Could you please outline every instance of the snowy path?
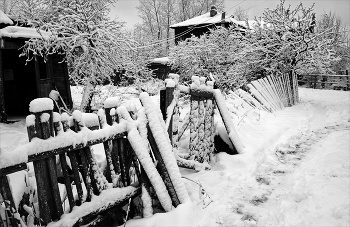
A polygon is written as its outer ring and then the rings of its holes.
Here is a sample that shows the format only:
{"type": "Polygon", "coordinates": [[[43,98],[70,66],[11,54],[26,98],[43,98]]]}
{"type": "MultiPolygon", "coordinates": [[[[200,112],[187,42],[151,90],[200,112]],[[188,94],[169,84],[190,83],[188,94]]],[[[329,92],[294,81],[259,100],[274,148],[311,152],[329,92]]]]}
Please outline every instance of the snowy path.
{"type": "MultiPolygon", "coordinates": [[[[350,226],[350,190],[349,171],[350,133],[349,129],[350,115],[350,92],[327,91],[307,89],[301,89],[301,103],[277,113],[270,119],[254,127],[246,125],[249,129],[246,135],[254,137],[258,152],[252,152],[254,157],[231,157],[225,154],[220,154],[213,171],[205,173],[182,172],[190,178],[200,180],[210,195],[214,200],[213,205],[199,211],[198,216],[207,216],[199,221],[199,225],[204,226],[342,226],[350,226]]],[[[196,193],[192,185],[187,184],[193,200],[196,200],[196,193]]]]}

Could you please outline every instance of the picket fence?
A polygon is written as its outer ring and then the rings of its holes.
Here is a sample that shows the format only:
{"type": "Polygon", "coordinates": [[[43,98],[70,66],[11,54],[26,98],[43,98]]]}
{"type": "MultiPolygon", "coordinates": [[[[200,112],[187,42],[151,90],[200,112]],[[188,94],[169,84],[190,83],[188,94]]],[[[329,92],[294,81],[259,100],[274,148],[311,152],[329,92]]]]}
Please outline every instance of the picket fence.
{"type": "MultiPolygon", "coordinates": [[[[121,106],[118,98],[113,97],[106,100],[104,109],[100,109],[95,117],[97,123],[87,122],[83,117],[90,118],[76,110],[71,117],[64,113],[60,115],[52,111],[53,104],[50,99],[38,99],[32,101],[31,106],[42,102],[50,104],[31,109],[32,114],[28,116],[26,120],[28,135],[30,142],[15,149],[14,154],[26,152],[28,156],[20,162],[0,167],[0,184],[1,194],[6,206],[6,220],[0,220],[0,226],[21,226],[20,207],[16,208],[7,174],[27,169],[27,163],[33,162],[37,187],[36,191],[39,205],[40,219],[35,216],[33,223],[38,225],[67,226],[121,225],[129,218],[136,216],[148,217],[153,214],[144,212],[149,204],[140,202],[142,193],[152,201],[151,208],[156,205],[166,212],[189,199],[177,166],[195,169],[209,169],[210,156],[214,150],[214,109],[217,108],[225,126],[233,147],[237,153],[242,153],[244,149],[236,130],[237,122],[233,122],[221,92],[213,87],[213,81],[208,81],[203,77],[193,77],[191,86],[187,87],[178,83],[179,77],[175,74],[170,74],[170,79],[166,80],[166,87],[160,91],[160,108],[153,106],[148,94],[141,94],[140,98],[143,108],[137,112],[134,106],[121,106]],[[179,93],[190,95],[190,111],[183,121],[182,127],[179,127],[179,93]],[[98,166],[91,146],[103,143],[107,162],[107,166],[103,174],[98,166]],[[181,156],[176,152],[180,138],[189,126],[190,140],[189,155],[181,156]],[[61,198],[62,190],[57,181],[59,173],[63,176],[67,201],[61,198]],[[130,208],[128,217],[122,207],[126,205],[130,208]],[[147,149],[147,143],[151,149],[147,149]]],[[[228,95],[241,102],[241,109],[237,116],[242,119],[257,110],[273,112],[295,104],[299,101],[297,78],[293,72],[288,75],[271,76],[252,82],[241,89],[231,91],[228,95]]],[[[30,206],[29,201],[25,201],[25,205],[30,206]]],[[[23,219],[28,220],[28,213],[23,219]]]]}

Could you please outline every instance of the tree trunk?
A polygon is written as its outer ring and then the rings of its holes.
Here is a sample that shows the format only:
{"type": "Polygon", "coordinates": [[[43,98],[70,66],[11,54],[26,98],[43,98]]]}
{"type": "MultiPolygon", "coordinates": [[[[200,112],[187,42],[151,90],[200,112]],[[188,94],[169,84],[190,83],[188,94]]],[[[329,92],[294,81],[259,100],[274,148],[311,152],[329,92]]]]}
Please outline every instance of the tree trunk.
{"type": "Polygon", "coordinates": [[[84,88],[82,100],[80,108],[81,113],[82,112],[88,113],[92,112],[91,105],[92,99],[94,94],[94,90],[96,86],[96,85],[93,81],[89,80],[88,79],[87,83],[84,88]]]}

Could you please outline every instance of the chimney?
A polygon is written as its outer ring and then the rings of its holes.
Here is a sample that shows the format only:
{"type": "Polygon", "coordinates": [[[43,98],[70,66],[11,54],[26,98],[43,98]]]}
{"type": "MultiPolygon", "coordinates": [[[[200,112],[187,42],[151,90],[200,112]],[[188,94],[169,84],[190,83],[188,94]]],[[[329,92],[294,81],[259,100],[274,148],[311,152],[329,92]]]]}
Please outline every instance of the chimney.
{"type": "Polygon", "coordinates": [[[224,22],[225,18],[225,12],[222,12],[221,19],[221,26],[224,27],[225,27],[225,20],[224,22]]]}
{"type": "Polygon", "coordinates": [[[217,13],[217,9],[216,6],[212,6],[210,10],[210,17],[214,17],[217,13]]]}

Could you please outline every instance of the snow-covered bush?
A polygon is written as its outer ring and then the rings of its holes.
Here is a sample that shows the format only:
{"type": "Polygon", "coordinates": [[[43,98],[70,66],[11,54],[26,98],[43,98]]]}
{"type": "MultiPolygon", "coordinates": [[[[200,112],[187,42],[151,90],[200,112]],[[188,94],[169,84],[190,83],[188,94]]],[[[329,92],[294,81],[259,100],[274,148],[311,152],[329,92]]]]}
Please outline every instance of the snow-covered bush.
{"type": "Polygon", "coordinates": [[[313,11],[313,5],[309,8],[304,7],[302,3],[298,4],[294,9],[285,5],[285,1],[281,0],[281,2],[273,9],[266,8],[261,19],[257,19],[252,23],[246,23],[247,29],[244,31],[237,31],[233,26],[227,29],[220,27],[211,30],[209,34],[191,38],[179,43],[179,45],[171,49],[170,56],[170,62],[173,68],[177,69],[181,75],[182,81],[189,82],[192,75],[207,76],[212,72],[219,88],[223,90],[239,88],[246,83],[257,78],[273,74],[287,73],[293,70],[298,74],[313,71],[325,72],[330,71],[330,66],[339,59],[335,54],[334,43],[337,30],[330,28],[326,30],[317,28],[313,11]]]}
{"type": "Polygon", "coordinates": [[[136,48],[137,44],[127,33],[122,30],[124,24],[115,20],[110,20],[108,16],[110,7],[114,0],[92,1],[79,0],[75,1],[59,0],[49,8],[47,13],[52,15],[49,21],[40,21],[36,23],[43,30],[51,33],[50,38],[35,39],[31,39],[24,45],[22,55],[26,55],[28,60],[32,60],[35,55],[46,57],[52,54],[60,54],[64,55],[69,67],[70,79],[85,87],[81,105],[81,110],[85,112],[89,112],[90,105],[94,90],[96,86],[110,80],[121,73],[124,78],[139,82],[147,81],[151,76],[150,70],[146,67],[148,59],[143,58],[144,51],[138,51],[136,48]]]}

